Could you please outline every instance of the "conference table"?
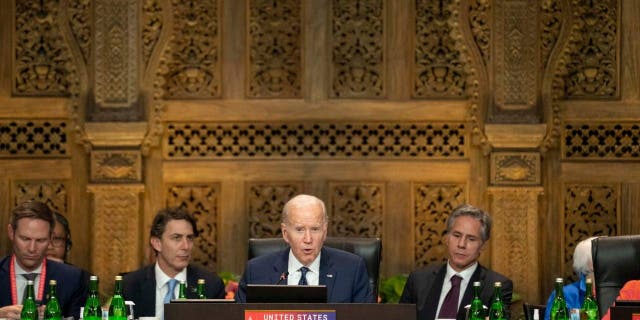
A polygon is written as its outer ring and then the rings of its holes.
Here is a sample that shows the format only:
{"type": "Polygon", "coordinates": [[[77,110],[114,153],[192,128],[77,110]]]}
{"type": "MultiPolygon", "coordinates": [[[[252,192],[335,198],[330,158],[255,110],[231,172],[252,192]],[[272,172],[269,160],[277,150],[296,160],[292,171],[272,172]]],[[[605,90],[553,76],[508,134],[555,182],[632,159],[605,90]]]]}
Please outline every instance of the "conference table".
{"type": "Polygon", "coordinates": [[[414,304],[369,304],[347,303],[343,304],[333,303],[250,303],[242,304],[192,300],[187,302],[166,304],[164,312],[166,320],[173,320],[196,319],[200,320],[213,319],[238,320],[306,320],[399,320],[416,319],[416,310],[414,304]]]}

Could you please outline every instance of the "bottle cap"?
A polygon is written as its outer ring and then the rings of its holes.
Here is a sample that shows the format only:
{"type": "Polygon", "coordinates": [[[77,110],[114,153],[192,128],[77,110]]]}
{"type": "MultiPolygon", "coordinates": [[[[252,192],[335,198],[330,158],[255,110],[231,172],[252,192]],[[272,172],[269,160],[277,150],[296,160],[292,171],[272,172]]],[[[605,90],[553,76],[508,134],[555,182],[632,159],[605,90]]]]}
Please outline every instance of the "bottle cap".
{"type": "Polygon", "coordinates": [[[591,284],[592,283],[592,279],[587,277],[586,279],[586,283],[591,284]]]}
{"type": "Polygon", "coordinates": [[[203,279],[198,279],[197,283],[200,284],[205,284],[205,280],[203,279]]]}
{"type": "Polygon", "coordinates": [[[473,286],[476,287],[480,287],[481,286],[481,282],[477,281],[475,282],[473,282],[473,286]]]}
{"type": "Polygon", "coordinates": [[[120,275],[116,275],[115,278],[116,281],[121,280],[122,280],[122,276],[120,275]]]}
{"type": "Polygon", "coordinates": [[[34,283],[34,281],[32,280],[27,280],[27,285],[33,285],[34,283]]]}
{"type": "Polygon", "coordinates": [[[96,275],[91,275],[90,277],[90,281],[96,280],[97,282],[98,278],[96,275]]]}
{"type": "Polygon", "coordinates": [[[494,287],[501,287],[501,282],[495,282],[494,285],[494,287]]]}
{"type": "Polygon", "coordinates": [[[563,278],[556,278],[555,282],[558,283],[563,283],[563,278]]]}
{"type": "Polygon", "coordinates": [[[186,284],[186,281],[184,280],[180,280],[180,282],[179,280],[180,284],[186,284]]]}
{"type": "Polygon", "coordinates": [[[49,283],[51,286],[56,285],[57,285],[57,281],[52,279],[49,281],[49,283]]]}

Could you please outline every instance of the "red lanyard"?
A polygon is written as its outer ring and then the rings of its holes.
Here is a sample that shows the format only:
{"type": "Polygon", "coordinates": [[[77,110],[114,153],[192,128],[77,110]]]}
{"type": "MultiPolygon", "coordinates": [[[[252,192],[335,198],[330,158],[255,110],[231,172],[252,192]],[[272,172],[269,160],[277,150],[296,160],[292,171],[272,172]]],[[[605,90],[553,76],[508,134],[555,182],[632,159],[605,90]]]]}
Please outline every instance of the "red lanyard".
{"type": "MultiPolygon", "coordinates": [[[[15,255],[12,255],[10,263],[10,275],[11,283],[12,301],[13,305],[19,304],[18,300],[16,280],[15,267],[15,255]]],[[[38,294],[35,300],[43,301],[43,295],[45,283],[46,273],[46,259],[43,259],[41,270],[39,283],[38,294]]]]}

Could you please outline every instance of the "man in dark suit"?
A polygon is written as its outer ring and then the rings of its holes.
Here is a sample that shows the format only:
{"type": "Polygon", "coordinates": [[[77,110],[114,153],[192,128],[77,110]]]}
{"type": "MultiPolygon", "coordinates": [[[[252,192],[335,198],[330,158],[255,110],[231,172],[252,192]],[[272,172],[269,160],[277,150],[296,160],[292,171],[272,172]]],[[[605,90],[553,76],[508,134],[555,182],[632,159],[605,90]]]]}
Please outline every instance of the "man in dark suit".
{"type": "Polygon", "coordinates": [[[79,317],[80,307],[84,305],[88,292],[87,284],[82,281],[82,271],[72,266],[48,260],[45,257],[50,241],[54,222],[53,214],[46,204],[31,199],[19,205],[13,210],[7,233],[13,245],[13,254],[0,260],[0,318],[15,319],[20,319],[21,306],[28,278],[33,279],[36,297],[42,304],[46,304],[46,294],[49,289],[49,280],[57,280],[57,293],[63,317],[79,317]]]}
{"type": "Polygon", "coordinates": [[[470,205],[463,205],[453,210],[447,221],[447,232],[444,239],[448,249],[449,260],[444,264],[431,265],[411,273],[399,302],[416,304],[418,320],[451,319],[465,320],[465,306],[470,304],[473,297],[472,283],[478,281],[482,283],[480,298],[485,306],[490,307],[495,282],[502,282],[502,299],[504,303],[507,317],[509,319],[509,309],[511,302],[513,287],[512,281],[504,276],[486,268],[478,263],[478,259],[490,237],[491,225],[491,217],[483,211],[470,205]]]}
{"type": "Polygon", "coordinates": [[[194,238],[198,236],[198,231],[195,218],[183,208],[168,208],[158,212],[153,221],[150,233],[150,243],[156,254],[156,263],[144,267],[136,271],[126,274],[123,279],[123,295],[125,299],[135,302],[134,311],[134,317],[157,317],[162,320],[164,316],[164,304],[178,297],[179,281],[187,281],[186,298],[197,298],[195,291],[198,279],[204,279],[206,298],[225,298],[224,284],[216,274],[190,264],[191,254],[194,238]]]}
{"type": "Polygon", "coordinates": [[[308,195],[298,195],[287,202],[283,208],[281,228],[284,239],[290,247],[278,252],[257,257],[249,261],[239,285],[236,301],[242,303],[246,303],[246,284],[284,284],[293,285],[297,284],[322,285],[327,285],[327,300],[331,303],[366,303],[375,302],[369,283],[367,269],[364,261],[361,257],[344,251],[323,246],[327,233],[328,219],[324,203],[318,198],[308,195]]]}

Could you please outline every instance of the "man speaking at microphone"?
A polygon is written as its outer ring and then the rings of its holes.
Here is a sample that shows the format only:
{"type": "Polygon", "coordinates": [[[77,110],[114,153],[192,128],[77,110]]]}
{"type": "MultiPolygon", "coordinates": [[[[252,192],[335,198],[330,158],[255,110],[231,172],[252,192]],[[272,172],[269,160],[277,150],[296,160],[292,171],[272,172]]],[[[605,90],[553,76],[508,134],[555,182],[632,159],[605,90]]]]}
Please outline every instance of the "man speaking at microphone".
{"type": "Polygon", "coordinates": [[[368,275],[364,259],[354,254],[324,246],[327,233],[328,219],[324,203],[316,197],[309,195],[298,195],[287,202],[283,208],[281,228],[284,240],[288,243],[289,247],[281,251],[253,258],[248,263],[240,283],[236,297],[236,301],[240,303],[246,303],[246,284],[327,285],[327,303],[371,303],[375,302],[368,280],[368,275]]]}

